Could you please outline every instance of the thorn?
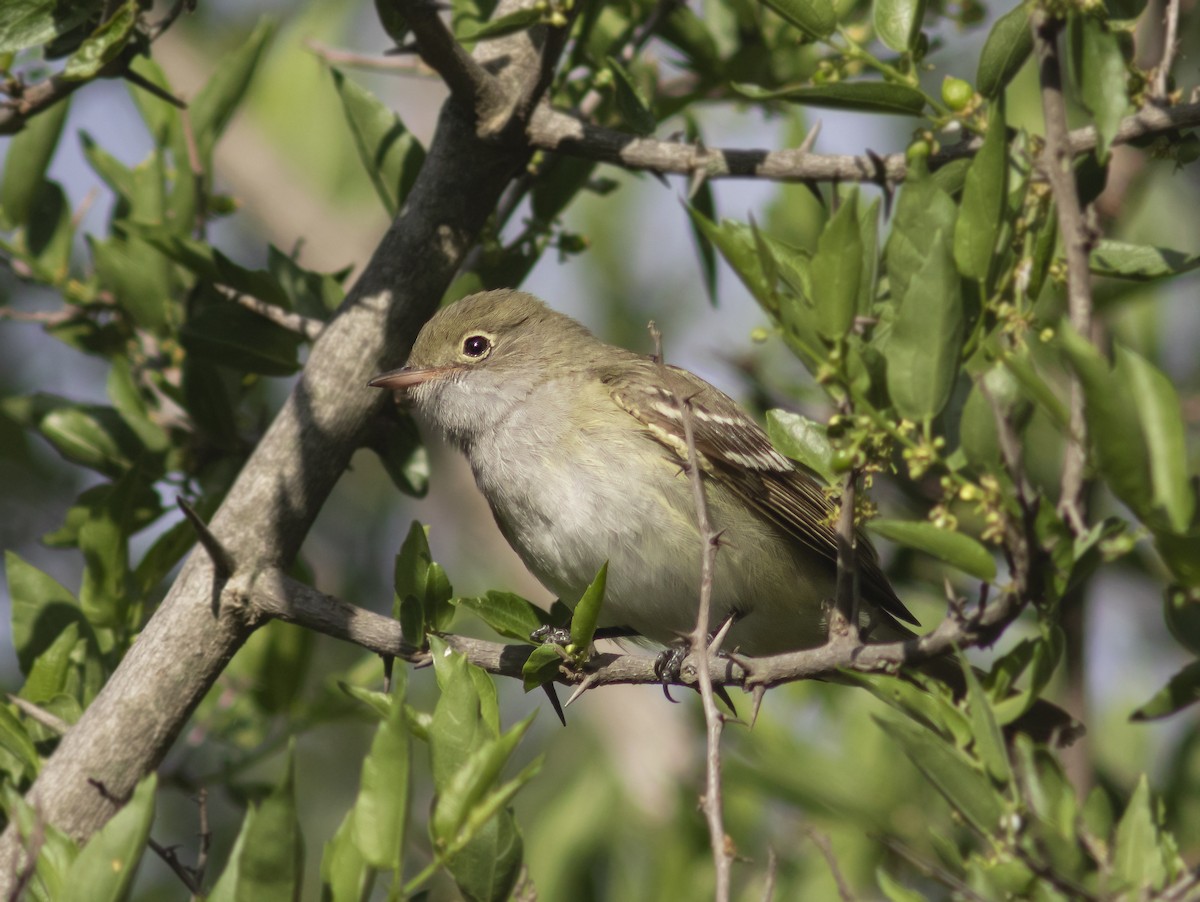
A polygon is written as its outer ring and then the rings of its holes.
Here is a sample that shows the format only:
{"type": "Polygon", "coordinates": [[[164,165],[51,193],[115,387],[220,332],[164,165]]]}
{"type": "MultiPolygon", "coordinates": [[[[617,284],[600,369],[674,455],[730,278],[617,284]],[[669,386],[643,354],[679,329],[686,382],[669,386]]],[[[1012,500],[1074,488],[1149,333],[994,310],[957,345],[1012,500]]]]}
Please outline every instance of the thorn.
{"type": "Polygon", "coordinates": [[[395,46],[384,51],[384,56],[396,56],[416,54],[419,52],[417,42],[411,41],[401,45],[395,46]]]}
{"type": "Polygon", "coordinates": [[[164,89],[131,70],[127,69],[121,73],[125,80],[147,92],[171,104],[180,109],[187,109],[187,104],[164,89]]]}
{"type": "Polygon", "coordinates": [[[387,654],[380,656],[382,660],[384,672],[384,692],[390,695],[391,689],[394,660],[394,656],[387,654]]]}
{"type": "Polygon", "coordinates": [[[714,696],[721,700],[728,708],[733,715],[735,719],[739,717],[736,707],[725,686],[717,684],[713,684],[712,689],[714,696]]]}
{"type": "MultiPolygon", "coordinates": [[[[549,700],[551,705],[562,725],[566,727],[566,720],[562,705],[558,697],[553,683],[543,683],[542,688],[549,700]]],[[[569,700],[567,704],[571,704],[569,700]]]]}
{"type": "Polygon", "coordinates": [[[688,193],[687,196],[690,202],[696,195],[703,186],[708,176],[707,170],[697,165],[692,171],[689,177],[688,193]]]}
{"type": "Polygon", "coordinates": [[[817,119],[808,133],[799,146],[798,150],[802,153],[809,153],[814,145],[822,129],[822,120],[817,119]]]}
{"type": "MultiPolygon", "coordinates": [[[[709,540],[710,544],[718,548],[728,546],[729,543],[725,542],[723,538],[724,534],[727,532],[727,528],[722,528],[712,535],[709,540]]],[[[734,615],[731,613],[729,617],[729,624],[734,619],[734,615]]]]}
{"type": "Polygon", "coordinates": [[[766,687],[761,684],[755,686],[752,692],[752,711],[750,721],[750,727],[753,728],[756,723],[766,691],[766,687]]]}
{"type": "Polygon", "coordinates": [[[209,529],[207,525],[199,515],[181,496],[177,496],[176,501],[178,506],[192,525],[197,534],[198,540],[212,561],[216,575],[220,580],[228,579],[236,570],[236,560],[232,555],[209,529]]]}
{"type": "Polygon", "coordinates": [[[593,674],[587,674],[584,678],[571,694],[564,706],[565,707],[569,706],[573,703],[595,684],[597,677],[593,674]]]}

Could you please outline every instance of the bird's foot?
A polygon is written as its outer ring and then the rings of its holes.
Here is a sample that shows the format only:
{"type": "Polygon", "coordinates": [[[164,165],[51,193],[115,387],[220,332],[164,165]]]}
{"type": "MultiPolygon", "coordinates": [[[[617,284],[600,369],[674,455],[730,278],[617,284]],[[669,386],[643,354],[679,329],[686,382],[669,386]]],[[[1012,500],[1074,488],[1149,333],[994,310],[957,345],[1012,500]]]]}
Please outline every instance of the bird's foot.
{"type": "Polygon", "coordinates": [[[550,644],[565,647],[571,643],[571,631],[569,626],[560,626],[544,625],[534,630],[530,635],[530,641],[536,644],[550,644]]]}

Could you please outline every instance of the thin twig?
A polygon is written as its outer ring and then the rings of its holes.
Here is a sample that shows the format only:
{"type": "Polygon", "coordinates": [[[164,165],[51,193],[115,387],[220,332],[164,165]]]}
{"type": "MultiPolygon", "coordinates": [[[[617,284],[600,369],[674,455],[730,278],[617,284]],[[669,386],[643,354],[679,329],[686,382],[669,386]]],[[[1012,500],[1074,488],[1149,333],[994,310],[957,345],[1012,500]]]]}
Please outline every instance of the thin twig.
{"type": "Polygon", "coordinates": [[[1169,102],[1169,92],[1168,85],[1170,73],[1178,47],[1178,39],[1177,35],[1180,6],[1179,0],[1165,0],[1163,50],[1161,61],[1155,71],[1150,94],[1154,100],[1163,103],[1169,102]]]}
{"type": "Polygon", "coordinates": [[[320,320],[287,310],[263,300],[237,291],[227,286],[218,284],[213,287],[226,298],[286,329],[302,336],[311,343],[317,339],[325,327],[325,323],[320,320]]]}
{"type": "MultiPolygon", "coordinates": [[[[836,610],[840,614],[849,638],[856,644],[860,644],[859,599],[855,521],[856,488],[858,475],[857,469],[852,469],[844,475],[838,519],[836,528],[837,560],[836,593],[836,610]]],[[[834,636],[831,628],[830,641],[842,638],[834,636]]]]}
{"type": "MultiPolygon", "coordinates": [[[[697,662],[698,686],[701,695],[706,727],[707,750],[706,757],[706,784],[702,805],[707,821],[716,877],[715,902],[728,902],[730,892],[731,860],[724,826],[720,769],[720,742],[725,720],[717,706],[710,669],[710,655],[719,651],[719,647],[711,647],[709,642],[711,602],[718,538],[711,525],[703,479],[703,471],[697,451],[692,418],[691,399],[676,396],[675,400],[680,416],[686,447],[687,459],[686,468],[693,495],[697,528],[701,544],[700,589],[696,624],[689,640],[690,649],[697,662]]],[[[662,372],[666,372],[661,345],[661,334],[652,322],[650,328],[655,343],[657,364],[662,372]]]]}
{"type": "Polygon", "coordinates": [[[199,892],[193,894],[193,902],[202,897],[204,878],[211,846],[212,835],[209,825],[207,799],[208,791],[206,787],[201,786],[198,790],[196,799],[199,810],[199,842],[196,866],[193,870],[197,884],[200,888],[199,892]]]}
{"type": "Polygon", "coordinates": [[[844,902],[855,902],[855,897],[842,872],[833,850],[831,842],[828,836],[813,828],[808,828],[804,831],[824,857],[834,879],[840,899],[844,902]]]}
{"type": "Polygon", "coordinates": [[[52,713],[31,702],[9,692],[6,696],[9,701],[31,719],[60,736],[65,735],[70,728],[70,724],[52,713]]]}
{"type": "Polygon", "coordinates": [[[199,896],[202,889],[193,870],[185,865],[180,861],[175,846],[165,847],[151,837],[147,841],[149,847],[176,875],[184,885],[192,898],[199,896]]]}
{"type": "Polygon", "coordinates": [[[46,825],[39,809],[33,805],[34,822],[29,836],[14,848],[14,859],[12,873],[16,875],[11,889],[7,898],[9,902],[20,902],[36,874],[38,857],[45,841],[46,825]],[[17,863],[23,857],[23,863],[18,867],[17,863]]]}
{"type": "Polygon", "coordinates": [[[773,899],[776,886],[778,866],[778,860],[777,855],[773,847],[768,847],[767,854],[767,863],[762,898],[762,902],[773,902],[773,899]]]}
{"type": "Polygon", "coordinates": [[[190,111],[185,108],[180,113],[181,124],[188,160],[188,164],[193,182],[195,197],[195,205],[193,227],[193,237],[199,240],[205,240],[207,231],[208,203],[206,185],[206,175],[190,117],[190,111]]]}
{"type": "Polygon", "coordinates": [[[417,77],[425,79],[438,79],[438,74],[422,61],[390,56],[380,56],[366,55],[329,46],[314,39],[308,39],[303,42],[303,46],[319,58],[331,65],[417,77]]]}
{"type": "MultiPolygon", "coordinates": [[[[747,178],[780,181],[899,183],[906,178],[907,168],[904,153],[850,155],[816,154],[795,147],[778,150],[700,147],[691,143],[636,136],[590,123],[570,113],[543,104],[536,109],[526,133],[532,147],[610,163],[626,169],[690,176],[700,167],[710,179],[747,178]]],[[[1142,137],[1200,124],[1200,102],[1162,108],[1150,105],[1122,121],[1111,144],[1122,145],[1142,137]]],[[[934,170],[955,160],[972,157],[983,143],[977,137],[945,149],[929,158],[929,167],[934,170]]],[[[1069,132],[1069,153],[1076,157],[1097,147],[1098,135],[1094,125],[1069,132]]]]}
{"type": "Polygon", "coordinates": [[[974,891],[967,884],[951,873],[939,866],[923,859],[897,840],[887,836],[876,837],[882,844],[905,860],[919,871],[934,880],[955,891],[964,898],[977,902],[990,902],[987,898],[974,891]]]}
{"type": "MultiPolygon", "coordinates": [[[[1067,266],[1067,285],[1069,317],[1072,328],[1087,341],[1092,339],[1092,301],[1088,260],[1094,237],[1085,221],[1071,173],[1071,152],[1058,41],[1063,22],[1040,9],[1034,11],[1031,21],[1035,54],[1037,60],[1045,125],[1046,148],[1041,163],[1054,197],[1067,266]]],[[[1070,385],[1070,432],[1064,457],[1059,509],[1077,535],[1086,531],[1083,509],[1084,469],[1086,462],[1087,435],[1082,387],[1077,376],[1072,373],[1070,385]]]]}

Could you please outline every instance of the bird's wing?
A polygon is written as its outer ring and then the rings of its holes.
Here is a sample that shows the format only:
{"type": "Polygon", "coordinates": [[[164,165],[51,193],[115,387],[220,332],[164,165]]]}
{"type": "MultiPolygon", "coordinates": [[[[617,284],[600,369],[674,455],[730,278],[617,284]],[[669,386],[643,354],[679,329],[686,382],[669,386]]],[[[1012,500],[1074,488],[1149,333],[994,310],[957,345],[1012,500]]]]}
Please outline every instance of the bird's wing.
{"type": "MultiPolygon", "coordinates": [[[[815,479],[774,449],[763,429],[728,396],[688,371],[641,358],[636,362],[647,369],[636,379],[628,366],[599,375],[616,403],[639,421],[648,432],[682,461],[687,461],[687,448],[678,399],[689,401],[695,446],[702,467],[719,472],[723,482],[768,521],[836,566],[835,509],[815,479]]],[[[918,625],[918,621],[898,598],[880,569],[876,553],[866,535],[858,533],[858,569],[863,596],[899,620],[918,625]]]]}

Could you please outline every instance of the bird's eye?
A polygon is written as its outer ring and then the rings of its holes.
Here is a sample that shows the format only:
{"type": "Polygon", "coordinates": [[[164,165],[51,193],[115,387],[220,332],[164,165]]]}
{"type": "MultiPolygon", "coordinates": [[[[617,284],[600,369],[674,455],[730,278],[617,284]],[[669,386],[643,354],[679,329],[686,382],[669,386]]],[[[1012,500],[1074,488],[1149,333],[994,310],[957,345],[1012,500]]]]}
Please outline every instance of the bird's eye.
{"type": "Polygon", "coordinates": [[[492,348],[492,343],[491,339],[483,335],[469,335],[463,342],[462,352],[465,356],[473,358],[482,358],[486,356],[492,348]]]}

